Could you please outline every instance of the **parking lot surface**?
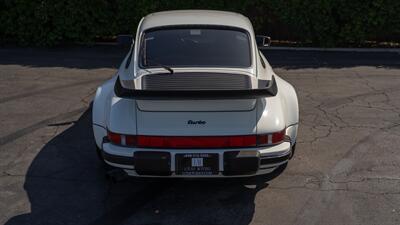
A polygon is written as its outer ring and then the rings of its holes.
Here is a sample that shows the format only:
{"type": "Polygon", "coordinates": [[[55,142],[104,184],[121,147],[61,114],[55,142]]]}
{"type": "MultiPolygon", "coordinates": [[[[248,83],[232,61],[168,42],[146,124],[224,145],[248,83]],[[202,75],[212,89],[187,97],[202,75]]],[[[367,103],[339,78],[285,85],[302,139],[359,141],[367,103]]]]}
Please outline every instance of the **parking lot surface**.
{"type": "Polygon", "coordinates": [[[363,53],[283,51],[267,50],[263,52],[278,74],[295,86],[298,94],[300,107],[300,126],[296,154],[285,169],[272,174],[251,179],[214,179],[202,180],[162,179],[129,179],[114,183],[104,177],[104,169],[96,157],[91,127],[91,101],[97,86],[113,75],[128,50],[113,46],[95,46],[48,49],[7,48],[0,49],[0,224],[14,225],[25,224],[91,224],[153,224],[189,224],[204,225],[235,224],[239,225],[252,224],[400,224],[400,55],[396,53],[363,53]]]}

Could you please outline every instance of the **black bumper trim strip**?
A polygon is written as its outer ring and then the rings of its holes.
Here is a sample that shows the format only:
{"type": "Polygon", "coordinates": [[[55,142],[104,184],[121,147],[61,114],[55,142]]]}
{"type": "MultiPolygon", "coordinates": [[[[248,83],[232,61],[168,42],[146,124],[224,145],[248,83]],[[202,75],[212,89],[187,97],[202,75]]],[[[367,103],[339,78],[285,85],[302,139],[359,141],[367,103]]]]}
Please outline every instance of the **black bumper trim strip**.
{"type": "Polygon", "coordinates": [[[102,153],[105,160],[112,163],[126,165],[130,165],[130,166],[134,165],[134,158],[132,157],[121,156],[113,155],[103,151],[102,153]]]}
{"type": "Polygon", "coordinates": [[[290,155],[291,154],[287,154],[287,155],[277,157],[267,158],[261,158],[261,160],[260,164],[262,165],[273,164],[283,162],[289,159],[290,155]]]}

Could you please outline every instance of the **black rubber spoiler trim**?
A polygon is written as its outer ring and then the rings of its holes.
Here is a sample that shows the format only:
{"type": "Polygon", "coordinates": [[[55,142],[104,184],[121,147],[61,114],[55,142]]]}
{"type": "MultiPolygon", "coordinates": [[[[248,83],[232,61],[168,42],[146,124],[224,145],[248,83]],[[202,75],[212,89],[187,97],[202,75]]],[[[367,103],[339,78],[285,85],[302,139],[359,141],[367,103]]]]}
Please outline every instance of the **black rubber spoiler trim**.
{"type": "Polygon", "coordinates": [[[267,84],[265,88],[252,89],[244,90],[133,90],[122,87],[118,76],[114,87],[114,91],[117,96],[123,98],[131,98],[141,100],[184,100],[191,99],[193,100],[208,99],[212,100],[217,99],[253,99],[267,97],[276,96],[278,90],[274,76],[272,78],[267,84]]]}

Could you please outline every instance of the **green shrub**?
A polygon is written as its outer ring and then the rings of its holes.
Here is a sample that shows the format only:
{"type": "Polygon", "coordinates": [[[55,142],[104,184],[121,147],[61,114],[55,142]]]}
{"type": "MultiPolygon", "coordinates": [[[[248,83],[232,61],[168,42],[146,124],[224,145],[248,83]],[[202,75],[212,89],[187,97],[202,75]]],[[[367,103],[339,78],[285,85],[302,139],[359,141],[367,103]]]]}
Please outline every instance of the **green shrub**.
{"type": "Polygon", "coordinates": [[[67,43],[89,43],[101,38],[111,37],[120,34],[134,33],[139,20],[148,13],[164,10],[179,9],[212,9],[233,11],[241,13],[249,17],[252,21],[256,32],[270,35],[274,39],[297,41],[305,43],[310,43],[315,46],[357,46],[367,41],[400,41],[400,0],[372,0],[368,1],[354,0],[322,0],[318,1],[310,0],[223,0],[137,0],[0,0],[0,43],[16,43],[22,45],[43,45],[48,46],[67,43]]]}

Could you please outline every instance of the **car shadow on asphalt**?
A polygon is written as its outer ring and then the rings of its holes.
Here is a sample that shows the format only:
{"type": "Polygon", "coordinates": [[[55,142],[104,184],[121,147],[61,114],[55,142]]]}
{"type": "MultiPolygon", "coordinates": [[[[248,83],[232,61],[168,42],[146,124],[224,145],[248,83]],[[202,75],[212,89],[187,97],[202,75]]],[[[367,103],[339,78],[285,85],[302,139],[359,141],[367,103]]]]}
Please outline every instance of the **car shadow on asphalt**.
{"type": "Polygon", "coordinates": [[[15,216],[7,221],[6,225],[37,224],[94,224],[204,224],[249,224],[253,217],[255,206],[255,197],[257,192],[268,187],[268,182],[280,174],[284,169],[284,167],[266,176],[244,179],[212,179],[194,180],[172,179],[147,179],[129,178],[123,181],[115,183],[107,179],[103,165],[97,158],[91,125],[91,109],[87,109],[73,125],[49,141],[40,151],[30,165],[24,184],[24,188],[29,199],[31,209],[30,213],[15,216]]]}

